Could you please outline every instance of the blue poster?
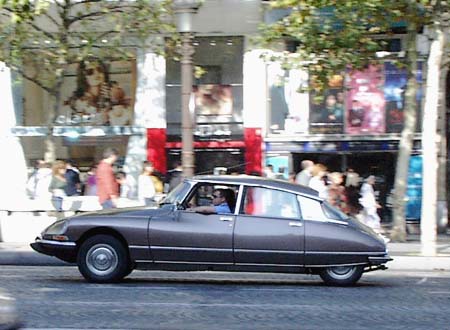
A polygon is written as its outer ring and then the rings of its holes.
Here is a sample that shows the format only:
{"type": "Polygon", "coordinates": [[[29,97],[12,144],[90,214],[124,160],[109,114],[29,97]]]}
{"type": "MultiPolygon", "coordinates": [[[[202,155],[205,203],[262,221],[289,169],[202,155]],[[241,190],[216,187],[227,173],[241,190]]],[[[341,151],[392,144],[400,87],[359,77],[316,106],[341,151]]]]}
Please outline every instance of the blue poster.
{"type": "MultiPolygon", "coordinates": [[[[386,132],[399,133],[403,130],[404,116],[405,94],[407,86],[407,81],[408,77],[406,68],[401,68],[390,62],[386,62],[384,66],[385,81],[384,86],[384,93],[386,112],[386,132]]],[[[418,70],[416,78],[419,85],[416,97],[418,109],[418,113],[420,113],[422,96],[422,90],[421,86],[422,80],[422,63],[418,62],[418,70]]],[[[418,126],[422,123],[418,122],[418,126]]]]}
{"type": "Polygon", "coordinates": [[[420,220],[421,212],[422,188],[422,156],[411,156],[410,160],[408,176],[407,190],[406,219],[409,220],[420,220]]]}

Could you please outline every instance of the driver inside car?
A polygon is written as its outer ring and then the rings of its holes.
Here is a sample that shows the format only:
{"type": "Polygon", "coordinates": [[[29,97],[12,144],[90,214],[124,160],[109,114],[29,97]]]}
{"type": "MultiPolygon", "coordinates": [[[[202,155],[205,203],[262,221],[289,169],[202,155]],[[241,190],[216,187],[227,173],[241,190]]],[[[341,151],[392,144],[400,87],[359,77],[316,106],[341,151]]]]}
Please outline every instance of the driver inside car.
{"type": "Polygon", "coordinates": [[[199,206],[187,209],[199,213],[210,213],[227,214],[231,214],[234,207],[234,194],[232,190],[226,189],[215,189],[212,194],[212,205],[208,206],[199,206]]]}

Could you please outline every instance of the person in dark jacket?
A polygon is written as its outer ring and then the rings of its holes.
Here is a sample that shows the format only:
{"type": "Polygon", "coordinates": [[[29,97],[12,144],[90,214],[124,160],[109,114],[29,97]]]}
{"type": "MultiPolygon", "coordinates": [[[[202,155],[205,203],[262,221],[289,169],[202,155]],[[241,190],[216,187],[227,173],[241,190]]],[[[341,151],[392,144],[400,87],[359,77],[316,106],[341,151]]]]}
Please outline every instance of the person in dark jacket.
{"type": "Polygon", "coordinates": [[[79,196],[81,193],[81,186],[80,173],[76,166],[75,162],[72,160],[68,160],[66,163],[66,170],[65,175],[66,181],[65,192],[67,196],[79,196]]]}

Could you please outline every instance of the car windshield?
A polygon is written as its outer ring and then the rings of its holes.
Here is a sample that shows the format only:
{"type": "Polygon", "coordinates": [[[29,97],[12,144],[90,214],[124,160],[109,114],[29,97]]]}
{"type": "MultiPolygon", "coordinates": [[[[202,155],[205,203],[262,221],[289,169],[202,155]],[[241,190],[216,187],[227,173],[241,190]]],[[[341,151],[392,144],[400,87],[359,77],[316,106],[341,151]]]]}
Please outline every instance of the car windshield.
{"type": "Polygon", "coordinates": [[[166,196],[159,204],[161,205],[172,204],[180,203],[189,191],[191,187],[190,183],[185,181],[181,183],[166,196]]]}

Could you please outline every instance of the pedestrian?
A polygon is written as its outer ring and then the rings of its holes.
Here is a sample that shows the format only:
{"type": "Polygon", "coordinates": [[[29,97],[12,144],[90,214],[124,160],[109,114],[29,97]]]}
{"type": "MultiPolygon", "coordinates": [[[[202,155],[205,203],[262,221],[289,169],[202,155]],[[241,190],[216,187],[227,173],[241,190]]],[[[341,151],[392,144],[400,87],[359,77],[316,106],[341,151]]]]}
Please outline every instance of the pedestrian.
{"type": "Polygon", "coordinates": [[[35,169],[33,173],[28,180],[26,188],[28,194],[31,199],[38,200],[44,200],[49,201],[51,198],[51,193],[49,192],[49,188],[52,178],[52,170],[49,164],[40,158],[35,164],[35,169]]]}
{"type": "Polygon", "coordinates": [[[153,171],[151,175],[151,178],[153,182],[155,189],[155,193],[158,195],[162,195],[164,191],[164,186],[163,181],[164,183],[164,178],[163,174],[153,168],[153,171]]]}
{"type": "Polygon", "coordinates": [[[289,172],[288,181],[291,183],[296,183],[296,173],[294,172],[289,172]]]}
{"type": "Polygon", "coordinates": [[[314,163],[313,161],[309,160],[304,160],[301,162],[301,166],[302,170],[296,175],[295,182],[300,185],[309,186],[309,182],[312,176],[311,171],[313,167],[314,163]]]}
{"type": "Polygon", "coordinates": [[[120,198],[124,198],[129,199],[131,200],[136,198],[136,192],[135,185],[132,181],[136,182],[134,181],[136,180],[131,180],[131,176],[122,171],[121,171],[116,174],[116,179],[119,185],[120,189],[120,198]]]}
{"type": "Polygon", "coordinates": [[[49,186],[49,190],[52,195],[52,203],[56,210],[60,212],[63,210],[63,200],[66,196],[65,190],[67,183],[65,176],[66,168],[66,164],[63,160],[58,160],[53,163],[52,169],[52,176],[51,181],[49,186]]]}
{"type": "Polygon", "coordinates": [[[66,163],[66,170],[65,174],[66,182],[65,192],[67,196],[79,196],[81,193],[81,187],[80,172],[75,163],[73,160],[67,160],[66,163]]]}
{"type": "Polygon", "coordinates": [[[167,174],[165,180],[165,192],[167,193],[171,191],[182,181],[183,177],[183,169],[180,162],[176,160],[173,164],[173,168],[167,172],[167,174]]]}
{"type": "Polygon", "coordinates": [[[312,177],[309,181],[309,187],[317,191],[319,195],[319,197],[326,199],[327,197],[327,188],[324,179],[327,169],[323,164],[315,164],[312,166],[311,173],[312,177]]]}
{"type": "Polygon", "coordinates": [[[142,165],[142,171],[138,178],[138,198],[140,202],[147,206],[154,204],[154,198],[156,193],[155,186],[151,177],[154,171],[153,164],[149,161],[144,161],[142,165]]]}
{"type": "Polygon", "coordinates": [[[342,186],[343,181],[343,177],[342,173],[336,172],[331,172],[328,176],[330,183],[327,187],[327,201],[333,206],[341,210],[342,212],[347,213],[347,202],[346,198],[345,189],[343,185],[342,186]]]}
{"type": "Polygon", "coordinates": [[[286,168],[283,166],[279,166],[278,170],[275,174],[275,178],[281,180],[286,180],[285,176],[284,175],[286,168]]]}
{"type": "Polygon", "coordinates": [[[84,187],[84,195],[87,196],[96,196],[97,194],[96,179],[96,175],[97,165],[92,165],[89,169],[87,173],[87,176],[84,187]]]}
{"type": "Polygon", "coordinates": [[[360,184],[360,179],[359,174],[355,172],[352,168],[348,168],[345,174],[345,186],[347,187],[351,186],[358,187],[360,184]]]}
{"type": "Polygon", "coordinates": [[[380,232],[381,227],[380,222],[380,218],[378,214],[377,209],[381,208],[380,204],[376,200],[376,198],[373,186],[375,183],[375,176],[369,175],[365,180],[361,188],[360,193],[361,195],[360,202],[363,207],[363,216],[364,214],[363,222],[368,226],[375,230],[376,232],[380,232]]]}
{"type": "Polygon", "coordinates": [[[118,151],[114,148],[106,148],[103,153],[103,158],[98,165],[96,173],[97,195],[100,203],[103,209],[117,208],[118,197],[119,195],[118,189],[118,185],[114,173],[112,165],[117,161],[118,157],[118,151]]]}
{"type": "Polygon", "coordinates": [[[347,204],[347,209],[346,213],[350,216],[354,217],[363,222],[362,217],[362,212],[363,208],[361,204],[360,205],[360,200],[361,196],[359,186],[350,185],[345,187],[345,192],[347,204]]]}
{"type": "Polygon", "coordinates": [[[271,179],[275,179],[277,175],[276,174],[274,171],[273,166],[272,164],[267,164],[265,169],[264,170],[264,176],[271,179]]]}

